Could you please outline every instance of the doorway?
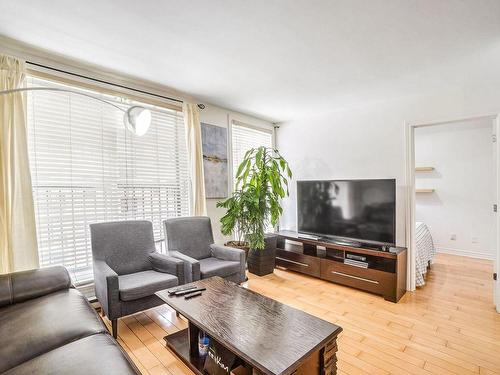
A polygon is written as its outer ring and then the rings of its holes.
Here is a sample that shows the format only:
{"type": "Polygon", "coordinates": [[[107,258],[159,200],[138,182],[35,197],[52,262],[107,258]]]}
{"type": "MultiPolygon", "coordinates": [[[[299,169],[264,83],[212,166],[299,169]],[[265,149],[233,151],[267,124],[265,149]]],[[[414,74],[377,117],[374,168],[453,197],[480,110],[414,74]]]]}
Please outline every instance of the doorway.
{"type": "MultiPolygon", "coordinates": [[[[438,253],[448,253],[456,256],[489,259],[494,262],[492,270],[498,274],[499,268],[499,215],[493,212],[498,201],[499,191],[498,155],[496,137],[498,133],[499,123],[498,115],[490,115],[449,121],[421,124],[406,124],[407,158],[407,181],[408,191],[406,223],[407,231],[407,244],[409,255],[408,290],[415,290],[422,281],[422,255],[426,250],[422,243],[422,225],[426,227],[438,253]]],[[[496,281],[493,287],[495,308],[500,312],[499,285],[496,281]]]]}

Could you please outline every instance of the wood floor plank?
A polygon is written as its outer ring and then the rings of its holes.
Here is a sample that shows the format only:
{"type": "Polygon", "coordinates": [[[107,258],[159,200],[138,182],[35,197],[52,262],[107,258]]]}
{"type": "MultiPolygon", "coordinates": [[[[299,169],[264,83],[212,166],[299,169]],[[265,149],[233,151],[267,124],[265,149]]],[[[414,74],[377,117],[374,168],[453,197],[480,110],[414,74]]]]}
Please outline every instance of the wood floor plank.
{"type": "Polygon", "coordinates": [[[172,375],[164,366],[160,365],[159,365],[155,367],[148,370],[150,371],[148,371],[150,375],[172,375]]]}
{"type": "Polygon", "coordinates": [[[355,356],[349,354],[345,352],[339,347],[338,358],[343,360],[347,362],[353,366],[366,372],[373,375],[382,375],[389,374],[389,372],[377,367],[376,365],[362,360],[355,356]]]}
{"type": "MultiPolygon", "coordinates": [[[[426,364],[430,362],[431,363],[445,370],[447,370],[456,374],[470,375],[479,373],[479,368],[474,365],[472,371],[467,364],[463,362],[460,364],[454,364],[450,358],[438,351],[431,349],[425,347],[420,345],[412,345],[405,348],[406,353],[412,356],[418,357],[425,360],[426,364]],[[464,365],[469,368],[461,366],[464,365]]],[[[459,358],[455,358],[453,359],[459,360],[459,358]]],[[[425,364],[423,368],[426,368],[425,364]]]]}

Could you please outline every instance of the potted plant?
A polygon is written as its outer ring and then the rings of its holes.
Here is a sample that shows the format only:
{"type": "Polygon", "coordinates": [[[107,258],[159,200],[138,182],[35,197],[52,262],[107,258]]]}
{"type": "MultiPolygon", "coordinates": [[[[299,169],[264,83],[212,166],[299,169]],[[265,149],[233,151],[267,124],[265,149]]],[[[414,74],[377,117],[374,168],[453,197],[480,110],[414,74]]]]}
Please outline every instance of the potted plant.
{"type": "Polygon", "coordinates": [[[249,247],[247,242],[245,240],[245,234],[248,229],[249,217],[249,208],[252,204],[254,198],[251,194],[249,190],[244,191],[240,190],[236,190],[231,197],[221,202],[217,202],[217,207],[222,207],[226,209],[226,214],[221,219],[221,232],[225,235],[229,235],[234,234],[235,240],[228,241],[225,245],[241,249],[245,251],[246,260],[248,257],[249,247]]]}
{"type": "Polygon", "coordinates": [[[277,150],[262,146],[258,148],[254,148],[247,151],[236,173],[236,185],[234,193],[226,200],[218,202],[217,206],[227,209],[226,213],[221,219],[221,230],[224,235],[236,234],[237,247],[249,249],[247,258],[249,271],[260,276],[272,273],[275,265],[276,235],[266,235],[265,230],[270,225],[275,227],[283,211],[280,200],[289,194],[288,185],[288,180],[292,177],[292,173],[286,160],[281,156],[277,150]]]}

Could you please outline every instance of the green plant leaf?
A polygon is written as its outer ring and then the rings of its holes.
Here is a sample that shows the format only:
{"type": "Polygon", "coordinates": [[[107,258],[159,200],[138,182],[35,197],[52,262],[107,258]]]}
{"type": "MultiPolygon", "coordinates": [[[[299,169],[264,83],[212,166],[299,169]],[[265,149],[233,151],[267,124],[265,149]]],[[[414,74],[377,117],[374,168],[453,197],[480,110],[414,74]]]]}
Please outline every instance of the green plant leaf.
{"type": "Polygon", "coordinates": [[[263,153],[263,149],[261,148],[259,148],[256,155],[255,160],[256,165],[260,165],[260,164],[262,160],[263,153]]]}
{"type": "Polygon", "coordinates": [[[286,162],[282,157],[278,160],[280,160],[280,165],[282,170],[285,171],[286,166],[286,162]]]}
{"type": "Polygon", "coordinates": [[[236,177],[236,178],[240,177],[244,169],[245,167],[246,169],[247,160],[244,159],[244,160],[239,166],[237,170],[236,177]]]}

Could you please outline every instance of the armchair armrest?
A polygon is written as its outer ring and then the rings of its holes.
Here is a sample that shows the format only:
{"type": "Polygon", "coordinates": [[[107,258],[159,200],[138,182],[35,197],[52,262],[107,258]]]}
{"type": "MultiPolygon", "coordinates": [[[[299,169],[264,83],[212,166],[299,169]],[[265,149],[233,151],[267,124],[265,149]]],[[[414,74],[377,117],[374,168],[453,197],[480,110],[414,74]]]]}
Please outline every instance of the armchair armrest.
{"type": "Polygon", "coordinates": [[[177,276],[180,285],[184,283],[184,262],[177,258],[156,252],[153,252],[149,255],[149,259],[152,265],[153,269],[159,272],[168,273],[177,276]]]}
{"type": "Polygon", "coordinates": [[[228,261],[232,261],[239,262],[239,266],[238,281],[239,283],[245,281],[246,262],[245,255],[245,251],[240,249],[219,245],[215,244],[211,244],[210,247],[213,257],[223,260],[228,261]]]}
{"type": "Polygon", "coordinates": [[[184,254],[178,251],[169,251],[169,256],[179,259],[183,261],[184,269],[184,283],[191,283],[189,282],[200,280],[201,275],[200,270],[200,265],[199,261],[184,254]]]}
{"type": "Polygon", "coordinates": [[[222,260],[233,261],[237,261],[245,263],[245,253],[243,250],[216,244],[211,244],[210,247],[212,254],[212,256],[222,260]]]}
{"type": "Polygon", "coordinates": [[[121,308],[120,306],[119,293],[119,283],[118,274],[104,261],[94,259],[93,266],[94,264],[94,283],[96,295],[97,298],[109,319],[114,319],[119,317],[121,308]]]}
{"type": "Polygon", "coordinates": [[[42,296],[72,287],[70,275],[65,267],[59,266],[51,267],[11,273],[0,276],[0,306],[17,303],[42,296]]]}

